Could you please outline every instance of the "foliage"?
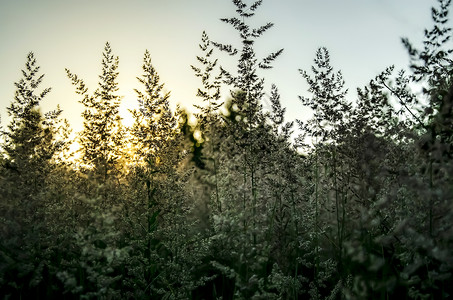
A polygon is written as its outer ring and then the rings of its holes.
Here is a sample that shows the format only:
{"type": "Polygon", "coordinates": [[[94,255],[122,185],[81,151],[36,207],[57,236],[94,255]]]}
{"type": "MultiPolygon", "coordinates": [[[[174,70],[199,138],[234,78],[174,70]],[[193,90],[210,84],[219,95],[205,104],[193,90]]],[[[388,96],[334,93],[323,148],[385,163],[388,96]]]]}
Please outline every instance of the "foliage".
{"type": "MultiPolygon", "coordinates": [[[[121,97],[115,94],[118,90],[118,82],[117,82],[119,58],[114,56],[109,43],[106,43],[103,54],[102,65],[102,73],[99,77],[98,87],[92,95],[88,95],[88,89],[83,80],[66,69],[66,73],[76,88],[76,93],[84,97],[80,102],[84,105],[85,109],[82,114],[84,121],[83,125],[84,129],[80,134],[78,142],[82,153],[82,166],[94,179],[98,183],[105,186],[114,184],[122,172],[121,158],[125,156],[123,149],[123,139],[124,131],[121,124],[121,119],[119,115],[119,106],[121,97]]],[[[107,191],[105,191],[104,198],[107,198],[107,191]]]]}
{"type": "Polygon", "coordinates": [[[241,47],[211,41],[205,31],[201,34],[200,55],[191,69],[202,82],[196,93],[201,102],[196,108],[197,123],[189,122],[189,114],[180,108],[172,109],[170,96],[152,63],[150,51],[145,51],[137,92],[138,109],[131,111],[135,121],[130,128],[123,128],[119,114],[118,59],[107,42],[104,50],[98,88],[91,95],[83,80],[68,70],[67,74],[82,98],[84,126],[79,135],[81,157],[68,159],[69,128],[58,109],[42,114],[39,105],[51,89],[40,89],[43,79],[33,53],[29,54],[13,100],[7,110],[11,120],[2,133],[0,167],[0,290],[4,298],[141,299],[442,299],[452,296],[451,280],[453,275],[452,143],[453,99],[450,29],[447,25],[450,0],[439,0],[432,10],[433,28],[426,31],[421,50],[403,38],[411,63],[411,71],[396,71],[391,65],[357,91],[356,97],[347,92],[341,71],[334,70],[330,52],[324,47],[318,48],[310,71],[299,70],[308,87],[308,92],[299,98],[302,104],[312,110],[312,117],[305,121],[287,122],[279,91],[275,85],[270,85],[269,110],[262,109],[266,86],[260,70],[270,69],[274,60],[282,54],[281,49],[261,59],[256,58],[256,42],[273,24],[252,28],[249,22],[264,1],[233,0],[237,16],[220,19],[234,28],[240,37],[241,47]],[[237,70],[226,70],[220,55],[226,53],[237,58],[237,70]],[[421,93],[413,89],[422,86],[421,93]]]}

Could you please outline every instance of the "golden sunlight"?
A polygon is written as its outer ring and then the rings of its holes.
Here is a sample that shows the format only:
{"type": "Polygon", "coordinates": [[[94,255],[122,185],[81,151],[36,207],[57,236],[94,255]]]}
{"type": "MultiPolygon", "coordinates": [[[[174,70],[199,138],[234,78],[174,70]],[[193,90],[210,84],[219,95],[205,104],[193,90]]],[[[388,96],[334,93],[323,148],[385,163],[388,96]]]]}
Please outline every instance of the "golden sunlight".
{"type": "Polygon", "coordinates": [[[138,108],[137,96],[136,95],[135,91],[132,90],[134,89],[129,89],[126,91],[121,91],[124,96],[123,96],[119,110],[120,117],[122,118],[122,124],[127,127],[131,127],[134,123],[134,119],[130,111],[131,110],[138,108]]]}

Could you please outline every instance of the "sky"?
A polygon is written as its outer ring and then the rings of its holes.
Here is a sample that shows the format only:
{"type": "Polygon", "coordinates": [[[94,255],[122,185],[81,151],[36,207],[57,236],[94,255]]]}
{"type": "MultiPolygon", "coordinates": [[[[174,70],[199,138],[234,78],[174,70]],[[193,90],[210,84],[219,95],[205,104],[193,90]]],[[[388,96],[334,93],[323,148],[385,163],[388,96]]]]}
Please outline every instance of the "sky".
{"type": "MultiPolygon", "coordinates": [[[[137,103],[133,90],[140,87],[136,77],[140,76],[144,51],[148,49],[152,58],[152,62],[167,90],[171,92],[171,102],[174,107],[177,103],[191,111],[193,104],[201,104],[195,93],[201,84],[189,65],[196,64],[196,56],[201,54],[198,46],[204,29],[214,41],[240,46],[236,31],[229,25],[221,22],[220,18],[235,16],[235,7],[230,0],[10,0],[0,0],[0,112],[3,127],[9,122],[6,109],[14,98],[15,87],[13,82],[20,80],[28,52],[33,51],[45,76],[42,87],[52,87],[52,92],[45,97],[41,104],[43,112],[55,109],[58,103],[75,132],[81,130],[83,105],[66,75],[65,67],[83,79],[92,93],[96,89],[104,45],[108,40],[115,55],[119,56],[119,94],[124,96],[120,111],[126,125],[130,124],[128,109],[136,107],[137,103]]],[[[310,112],[299,102],[298,95],[309,96],[308,88],[298,70],[310,70],[317,48],[326,46],[331,56],[331,63],[336,70],[341,70],[350,92],[348,97],[353,101],[357,87],[362,87],[387,67],[393,64],[399,69],[408,67],[409,62],[407,53],[401,42],[401,37],[407,37],[418,46],[423,36],[423,30],[431,26],[430,7],[437,3],[432,0],[264,0],[251,24],[257,27],[271,21],[275,25],[256,42],[256,53],[262,57],[283,47],[284,51],[274,64],[274,68],[261,73],[266,79],[266,96],[270,91],[270,84],[275,83],[280,90],[282,104],[287,108],[287,120],[305,119],[310,112]]],[[[228,70],[236,70],[224,53],[215,52],[220,64],[228,70]]],[[[264,108],[270,103],[264,99],[264,108]]],[[[224,99],[230,96],[225,92],[224,99]]]]}

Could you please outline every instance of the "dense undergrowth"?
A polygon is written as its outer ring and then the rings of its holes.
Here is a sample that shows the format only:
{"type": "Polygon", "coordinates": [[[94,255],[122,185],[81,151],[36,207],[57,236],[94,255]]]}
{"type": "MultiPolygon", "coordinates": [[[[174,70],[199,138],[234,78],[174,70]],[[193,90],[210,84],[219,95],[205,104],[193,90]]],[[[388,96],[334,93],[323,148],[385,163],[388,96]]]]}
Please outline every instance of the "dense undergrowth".
{"type": "Polygon", "coordinates": [[[199,57],[192,68],[201,81],[196,125],[191,124],[184,110],[172,111],[148,51],[144,54],[143,69],[136,92],[139,108],[131,112],[136,120],[131,128],[122,127],[118,111],[121,97],[117,93],[118,59],[107,42],[103,55],[99,87],[92,93],[77,75],[66,70],[84,107],[84,129],[78,134],[79,156],[73,159],[69,151],[69,126],[60,116],[60,109],[43,114],[39,104],[50,90],[40,88],[43,79],[33,53],[29,54],[15,97],[7,109],[12,121],[3,131],[0,177],[0,293],[4,299],[90,298],[123,299],[443,299],[452,296],[453,247],[452,182],[453,96],[450,30],[447,26],[449,0],[438,0],[432,12],[433,27],[425,31],[425,40],[420,49],[403,39],[411,60],[411,72],[397,72],[390,66],[357,92],[356,99],[348,96],[341,73],[332,67],[328,50],[320,47],[310,71],[300,70],[309,87],[310,97],[300,97],[301,103],[313,110],[313,117],[309,121],[286,122],[277,87],[273,85],[270,92],[271,111],[264,110],[261,103],[265,86],[260,69],[268,70],[283,50],[275,51],[262,59],[255,56],[254,41],[272,27],[272,22],[254,29],[247,25],[262,1],[249,5],[240,0],[232,0],[237,9],[235,18],[221,19],[237,31],[243,41],[238,47],[211,41],[203,32],[199,57]],[[238,58],[237,70],[225,70],[216,58],[225,52],[238,58]],[[223,86],[232,91],[228,97],[221,94],[223,86]],[[412,86],[423,86],[423,92],[412,92],[412,86]]]}

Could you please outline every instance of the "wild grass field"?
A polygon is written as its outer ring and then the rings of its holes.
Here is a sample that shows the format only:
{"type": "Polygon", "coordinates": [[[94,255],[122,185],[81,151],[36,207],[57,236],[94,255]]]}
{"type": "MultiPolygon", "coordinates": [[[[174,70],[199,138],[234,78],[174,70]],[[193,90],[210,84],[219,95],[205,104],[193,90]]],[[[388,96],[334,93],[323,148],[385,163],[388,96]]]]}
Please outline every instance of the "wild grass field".
{"type": "Polygon", "coordinates": [[[83,126],[75,141],[71,140],[69,124],[61,116],[61,109],[43,113],[40,104],[49,92],[36,57],[30,52],[10,106],[6,108],[11,121],[2,127],[0,166],[0,296],[7,299],[449,299],[453,294],[453,81],[451,30],[447,25],[450,0],[433,1],[432,24],[427,24],[423,45],[415,45],[404,38],[411,70],[406,72],[389,67],[358,89],[356,98],[347,93],[341,71],[337,70],[327,48],[320,47],[314,55],[313,66],[299,70],[309,89],[309,97],[300,97],[300,102],[314,113],[310,119],[287,122],[277,86],[270,87],[269,109],[263,109],[265,79],[258,70],[269,72],[282,49],[259,58],[255,51],[256,41],[265,38],[273,23],[254,28],[248,24],[260,10],[261,0],[248,5],[243,0],[233,0],[236,10],[231,18],[221,19],[237,32],[242,44],[234,45],[218,43],[203,31],[197,63],[191,67],[200,81],[195,122],[189,122],[188,112],[170,107],[171,98],[152,63],[150,51],[144,53],[142,73],[138,75],[136,94],[138,108],[131,111],[135,123],[129,127],[122,125],[119,110],[121,97],[118,93],[118,58],[108,42],[101,55],[102,69],[97,87],[88,87],[80,76],[67,69],[67,76],[84,107],[83,126]],[[225,70],[217,56],[223,52],[237,58],[237,70],[225,70]],[[78,144],[78,153],[71,152],[73,142],[78,144]]]}

